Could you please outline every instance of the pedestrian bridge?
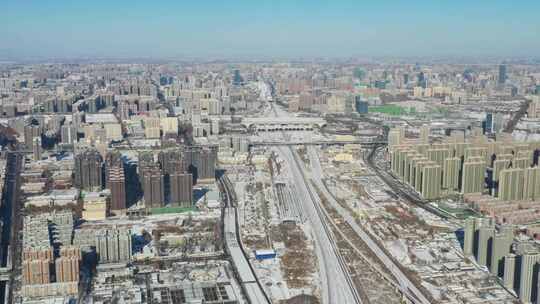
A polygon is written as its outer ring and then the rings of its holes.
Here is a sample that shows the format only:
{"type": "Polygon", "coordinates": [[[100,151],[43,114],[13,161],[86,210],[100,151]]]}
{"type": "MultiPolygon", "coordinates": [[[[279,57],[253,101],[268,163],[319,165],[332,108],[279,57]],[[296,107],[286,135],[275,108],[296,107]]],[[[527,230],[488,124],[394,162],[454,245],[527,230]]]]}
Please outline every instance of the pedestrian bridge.
{"type": "Polygon", "coordinates": [[[321,128],[326,125],[326,121],[322,118],[304,117],[277,117],[279,118],[271,117],[261,117],[259,118],[246,118],[241,120],[243,121],[240,123],[248,129],[253,129],[259,132],[264,131],[277,131],[300,130],[312,130],[316,128],[321,128]]]}

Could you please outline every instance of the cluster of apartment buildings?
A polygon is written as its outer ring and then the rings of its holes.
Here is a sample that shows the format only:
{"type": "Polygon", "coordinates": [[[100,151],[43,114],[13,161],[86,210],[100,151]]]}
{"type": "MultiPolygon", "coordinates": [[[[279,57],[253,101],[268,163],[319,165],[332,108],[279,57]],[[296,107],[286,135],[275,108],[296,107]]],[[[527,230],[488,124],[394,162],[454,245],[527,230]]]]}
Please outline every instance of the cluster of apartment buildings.
{"type": "Polygon", "coordinates": [[[465,221],[464,234],[464,245],[463,247],[465,256],[474,258],[479,265],[484,266],[494,275],[498,277],[502,280],[502,284],[509,290],[514,292],[519,298],[522,303],[538,303],[540,292],[540,285],[538,282],[540,263],[540,247],[534,242],[519,238],[519,234],[516,235],[516,227],[512,225],[496,225],[494,219],[490,218],[476,218],[470,217],[465,221]]]}
{"type": "Polygon", "coordinates": [[[487,193],[501,200],[515,200],[536,201],[540,199],[540,169],[538,165],[538,157],[540,149],[540,143],[536,142],[526,143],[509,140],[488,140],[484,135],[478,135],[465,142],[463,136],[448,136],[439,143],[428,143],[429,129],[423,126],[420,133],[420,140],[410,140],[405,138],[403,129],[394,129],[389,132],[389,146],[392,172],[404,182],[410,185],[426,199],[436,199],[448,194],[457,193],[467,194],[476,193],[487,193]]]}
{"type": "Polygon", "coordinates": [[[53,212],[48,214],[30,215],[25,217],[23,223],[22,270],[22,294],[27,297],[46,296],[65,296],[78,294],[81,254],[80,248],[72,246],[73,224],[73,216],[71,212],[53,212]]]}

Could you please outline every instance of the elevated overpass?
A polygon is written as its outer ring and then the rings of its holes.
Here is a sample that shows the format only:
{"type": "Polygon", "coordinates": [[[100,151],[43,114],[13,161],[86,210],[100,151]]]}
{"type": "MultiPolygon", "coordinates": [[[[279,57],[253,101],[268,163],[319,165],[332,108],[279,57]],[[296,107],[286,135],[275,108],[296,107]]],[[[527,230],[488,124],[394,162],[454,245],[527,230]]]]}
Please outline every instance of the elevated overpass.
{"type": "Polygon", "coordinates": [[[258,132],[286,131],[303,130],[312,130],[316,128],[321,128],[326,125],[326,121],[322,118],[312,117],[258,117],[254,118],[248,118],[242,119],[241,124],[248,129],[252,129],[258,132]]]}
{"type": "Polygon", "coordinates": [[[320,140],[310,141],[282,141],[274,140],[276,141],[268,140],[262,141],[256,141],[250,142],[249,146],[255,147],[260,146],[296,146],[300,145],[319,146],[317,145],[325,146],[332,145],[337,146],[341,145],[356,144],[365,147],[383,146],[387,144],[387,141],[379,140],[334,140],[324,141],[320,140]]]}

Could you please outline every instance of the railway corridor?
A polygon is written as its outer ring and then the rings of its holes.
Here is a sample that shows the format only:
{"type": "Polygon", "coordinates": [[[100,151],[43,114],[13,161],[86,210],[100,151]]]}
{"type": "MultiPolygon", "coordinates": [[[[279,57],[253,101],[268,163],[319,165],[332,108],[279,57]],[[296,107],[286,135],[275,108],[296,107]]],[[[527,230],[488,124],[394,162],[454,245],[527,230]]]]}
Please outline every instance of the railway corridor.
{"type": "Polygon", "coordinates": [[[351,304],[362,303],[343,258],[339,252],[334,235],[329,226],[320,205],[320,199],[309,184],[301,170],[297,160],[294,156],[292,149],[289,147],[279,147],[278,150],[280,155],[287,164],[288,174],[291,183],[295,185],[298,196],[298,200],[301,204],[300,208],[312,228],[316,245],[316,251],[318,260],[321,285],[321,294],[322,302],[326,304],[338,303],[351,304]]]}

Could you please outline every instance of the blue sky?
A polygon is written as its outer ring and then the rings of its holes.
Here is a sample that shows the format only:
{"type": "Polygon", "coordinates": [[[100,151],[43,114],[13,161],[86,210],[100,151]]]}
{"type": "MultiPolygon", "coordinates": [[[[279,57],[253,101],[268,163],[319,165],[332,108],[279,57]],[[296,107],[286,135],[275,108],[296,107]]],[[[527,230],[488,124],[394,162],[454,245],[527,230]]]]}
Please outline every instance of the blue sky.
{"type": "Polygon", "coordinates": [[[182,1],[94,0],[90,1],[70,0],[0,0],[0,55],[62,57],[96,56],[109,57],[165,57],[172,58],[193,57],[232,58],[384,56],[536,56],[540,54],[540,0],[509,1],[489,0],[392,0],[354,1],[282,0],[266,1],[260,0],[182,1]]]}

